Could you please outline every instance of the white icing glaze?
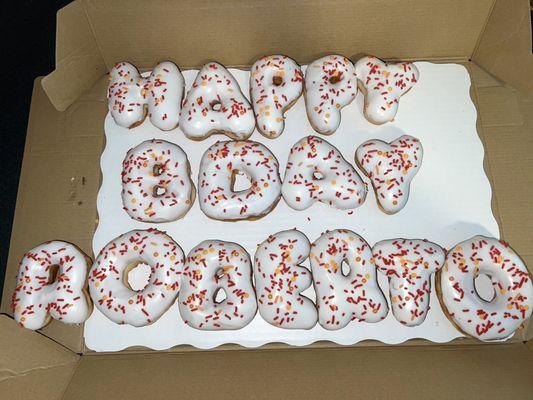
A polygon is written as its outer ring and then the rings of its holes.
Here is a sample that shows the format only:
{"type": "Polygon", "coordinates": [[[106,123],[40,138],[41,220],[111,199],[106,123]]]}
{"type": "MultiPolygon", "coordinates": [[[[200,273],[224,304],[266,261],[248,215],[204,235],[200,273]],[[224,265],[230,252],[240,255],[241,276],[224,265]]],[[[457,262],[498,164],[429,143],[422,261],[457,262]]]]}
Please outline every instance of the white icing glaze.
{"type": "Polygon", "coordinates": [[[280,55],[264,56],[256,61],[252,66],[250,70],[250,90],[253,107],[259,132],[266,137],[273,138],[280,136],[284,129],[285,125],[284,112],[293,105],[302,93],[303,87],[303,75],[301,70],[294,60],[286,56],[280,55]]]}
{"type": "Polygon", "coordinates": [[[182,285],[179,295],[179,308],[181,316],[186,324],[194,328],[202,330],[233,330],[242,328],[252,321],[257,311],[257,303],[252,281],[252,268],[249,254],[239,245],[235,243],[213,240],[208,240],[201,243],[191,250],[187,257],[182,280],[182,285]],[[216,297],[219,290],[223,290],[227,298],[221,301],[216,301],[216,297]]]}
{"type": "Polygon", "coordinates": [[[328,330],[337,330],[346,326],[350,321],[355,320],[373,323],[383,320],[388,312],[387,302],[378,285],[376,269],[372,261],[372,254],[370,246],[363,238],[351,231],[339,229],[323,233],[311,246],[310,258],[318,309],[319,323],[322,327],[328,330]],[[349,266],[350,270],[347,276],[343,275],[342,266],[343,261],[349,266]]]}
{"type": "Polygon", "coordinates": [[[348,59],[339,55],[326,56],[314,61],[308,65],[305,75],[305,90],[304,94],[307,113],[310,122],[314,129],[319,133],[329,135],[335,132],[341,121],[341,109],[352,102],[358,91],[356,69],[352,62],[348,59]]]}
{"type": "Polygon", "coordinates": [[[399,322],[407,326],[416,326],[423,323],[430,308],[429,304],[431,288],[431,275],[443,266],[445,258],[445,251],[439,246],[431,242],[424,240],[391,239],[378,242],[373,246],[373,256],[375,265],[379,271],[388,277],[392,313],[399,322]]]}
{"type": "Polygon", "coordinates": [[[281,195],[281,180],[279,174],[279,165],[273,154],[262,144],[251,141],[224,141],[213,144],[204,154],[200,163],[198,187],[200,208],[208,217],[221,220],[239,220],[262,216],[270,212],[276,205],[281,195]],[[251,185],[247,190],[233,191],[234,173],[244,173],[250,180],[251,185]]]}
{"type": "Polygon", "coordinates": [[[192,206],[195,194],[195,189],[190,176],[190,169],[186,153],[178,146],[167,141],[153,139],[144,142],[129,150],[123,162],[122,179],[122,198],[124,210],[135,220],[146,222],[164,222],[173,221],[184,216],[192,206]]]}
{"type": "Polygon", "coordinates": [[[533,303],[533,287],[530,274],[523,262],[508,244],[499,240],[482,236],[476,236],[470,239],[458,244],[448,252],[445,264],[440,273],[440,285],[442,302],[449,316],[460,329],[467,334],[485,341],[507,338],[525,321],[531,316],[533,303]],[[491,278],[495,296],[490,302],[481,298],[476,291],[474,280],[481,274],[485,274],[491,278]]]}
{"type": "Polygon", "coordinates": [[[170,61],[158,63],[148,78],[143,78],[135,66],[127,62],[118,62],[109,73],[109,83],[107,92],[109,111],[117,124],[124,127],[131,128],[141,123],[144,119],[147,111],[153,125],[159,129],[167,131],[175,128],[178,124],[184,89],[184,79],[178,67],[170,61]]]}
{"type": "Polygon", "coordinates": [[[203,66],[196,78],[184,101],[180,118],[180,127],[188,138],[196,140],[202,140],[214,133],[222,133],[233,139],[240,140],[247,139],[253,133],[255,126],[255,118],[251,107],[232,74],[223,66],[214,61],[203,66]]]}
{"type": "Polygon", "coordinates": [[[118,237],[107,244],[100,252],[89,274],[89,285],[90,295],[95,305],[107,318],[118,324],[127,324],[137,327],[145,326],[156,322],[161,316],[174,302],[177,296],[180,283],[184,260],[184,253],[178,244],[169,236],[162,232],[155,229],[147,230],[133,230],[118,237]],[[128,272],[139,263],[147,264],[151,270],[148,284],[141,290],[132,290],[130,286],[126,284],[128,272]]]}
{"type": "Polygon", "coordinates": [[[387,63],[375,57],[369,56],[356,61],[356,69],[358,78],[366,92],[365,99],[364,113],[367,120],[375,124],[381,124],[393,120],[397,112],[399,104],[399,99],[417,83],[419,78],[419,72],[417,68],[414,64],[406,62],[400,63],[387,63]]]}
{"type": "Polygon", "coordinates": [[[27,329],[36,330],[42,328],[53,319],[68,324],[77,324],[82,323],[89,317],[92,307],[85,290],[88,266],[87,262],[88,258],[82,251],[72,244],[61,241],[51,241],[42,244],[27,252],[23,257],[20,263],[16,286],[12,298],[12,307],[15,321],[27,329]],[[57,276],[53,276],[54,266],[58,267],[57,276]]]}
{"type": "Polygon", "coordinates": [[[308,136],[299,140],[291,149],[286,168],[282,189],[283,198],[290,207],[297,210],[303,210],[309,207],[314,203],[318,201],[343,210],[358,208],[365,200],[367,191],[366,186],[363,182],[353,166],[345,160],[339,150],[326,141],[315,136],[308,136]]]}
{"type": "Polygon", "coordinates": [[[391,214],[397,213],[405,207],[409,197],[410,185],[412,180],[422,165],[423,149],[420,141],[412,136],[404,135],[389,143],[375,139],[364,142],[357,149],[355,157],[359,166],[370,179],[376,194],[376,199],[384,212],[391,214]]]}
{"type": "Polygon", "coordinates": [[[317,319],[317,311],[313,302],[300,293],[312,285],[312,275],[306,268],[299,265],[308,258],[310,247],[310,243],[306,236],[298,230],[289,230],[279,232],[270,236],[258,246],[255,256],[254,273],[259,312],[265,321],[277,327],[288,329],[309,329],[316,325],[317,319]]]}

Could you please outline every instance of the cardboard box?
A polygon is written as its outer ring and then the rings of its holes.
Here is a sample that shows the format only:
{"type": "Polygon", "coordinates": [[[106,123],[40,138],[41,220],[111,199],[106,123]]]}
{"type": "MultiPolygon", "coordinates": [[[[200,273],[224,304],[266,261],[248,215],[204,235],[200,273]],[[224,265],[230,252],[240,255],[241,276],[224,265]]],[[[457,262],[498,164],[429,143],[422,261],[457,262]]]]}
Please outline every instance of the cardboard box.
{"type": "Polygon", "coordinates": [[[130,1],[76,0],[57,14],[56,71],[35,81],[30,116],[0,315],[0,393],[3,398],[60,399],[193,397],[198,398],[339,398],[350,397],[383,398],[486,398],[524,399],[533,397],[533,322],[503,344],[485,344],[468,338],[443,345],[414,340],[400,346],[386,346],[368,341],[349,348],[320,343],[304,349],[272,344],[256,351],[229,345],[207,352],[181,346],[162,353],[138,348],[112,354],[94,354],[83,346],[83,328],[53,323],[38,333],[19,328],[11,318],[10,302],[19,261],[26,250],[48,239],[62,239],[74,242],[90,255],[92,236],[97,223],[96,200],[100,178],[100,155],[104,145],[103,122],[108,107],[105,99],[106,73],[116,61],[129,60],[143,69],[149,69],[160,59],[171,59],[183,69],[198,67],[208,60],[216,60],[228,66],[247,67],[262,54],[285,53],[303,65],[326,53],[339,53],[355,59],[362,53],[374,54],[386,59],[419,60],[462,63],[469,69],[472,80],[471,94],[479,115],[478,132],[486,149],[485,168],[493,189],[493,209],[502,233],[529,266],[533,265],[533,174],[533,66],[528,0],[421,0],[385,1],[341,0],[255,1],[227,0],[134,2],[130,1]]]}

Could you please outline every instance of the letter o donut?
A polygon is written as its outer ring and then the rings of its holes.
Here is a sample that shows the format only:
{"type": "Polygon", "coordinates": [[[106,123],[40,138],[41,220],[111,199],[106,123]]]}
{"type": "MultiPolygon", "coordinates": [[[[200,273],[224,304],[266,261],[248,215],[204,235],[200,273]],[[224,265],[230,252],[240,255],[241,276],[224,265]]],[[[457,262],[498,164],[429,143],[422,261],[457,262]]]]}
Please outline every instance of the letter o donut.
{"type": "Polygon", "coordinates": [[[145,326],[156,322],[161,316],[174,302],[177,297],[184,260],[184,253],[178,244],[169,236],[162,232],[155,229],[147,230],[133,230],[118,237],[107,244],[100,252],[89,274],[89,289],[96,308],[112,321],[118,324],[127,324],[137,327],[145,326]],[[151,269],[149,282],[144,289],[137,291],[132,289],[127,282],[127,274],[140,263],[148,264],[151,269]]]}
{"type": "Polygon", "coordinates": [[[482,236],[476,236],[457,245],[448,253],[444,267],[440,270],[440,286],[443,309],[454,324],[463,332],[484,341],[503,339],[509,336],[525,321],[531,316],[533,301],[533,287],[530,274],[522,260],[505,242],[482,236]],[[474,281],[479,274],[488,275],[491,279],[495,296],[491,301],[487,301],[480,297],[476,290],[474,281]]]}

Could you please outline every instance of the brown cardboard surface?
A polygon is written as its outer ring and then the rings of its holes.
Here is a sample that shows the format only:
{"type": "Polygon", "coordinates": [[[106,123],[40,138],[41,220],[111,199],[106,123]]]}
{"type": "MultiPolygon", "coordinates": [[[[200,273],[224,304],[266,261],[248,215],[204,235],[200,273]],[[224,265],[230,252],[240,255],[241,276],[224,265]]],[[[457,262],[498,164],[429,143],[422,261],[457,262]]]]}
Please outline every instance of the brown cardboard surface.
{"type": "Polygon", "coordinates": [[[388,58],[461,58],[466,59],[470,57],[492,5],[492,0],[445,1],[437,0],[418,1],[414,0],[390,1],[341,0],[335,1],[309,0],[283,1],[207,0],[200,2],[192,0],[170,1],[151,1],[149,7],[142,3],[126,1],[85,0],[85,5],[96,38],[107,66],[126,59],[141,67],[149,68],[158,60],[169,58],[184,67],[197,67],[206,60],[213,59],[228,65],[251,65],[259,55],[279,52],[289,54],[301,63],[307,63],[325,52],[339,52],[347,56],[366,52],[388,58]],[[121,29],[108,29],[117,24],[121,29]]]}
{"type": "Polygon", "coordinates": [[[82,4],[78,0],[58,11],[57,17],[56,70],[41,80],[54,106],[59,110],[63,111],[93,85],[95,81],[105,73],[105,66],[86,15],[82,4]]]}
{"type": "Polygon", "coordinates": [[[389,347],[373,348],[301,349],[258,351],[216,352],[200,352],[184,354],[171,354],[84,356],[65,394],[64,400],[106,398],[112,393],[114,399],[177,398],[211,399],[215,398],[270,399],[339,399],[347,398],[398,399],[530,399],[533,388],[533,352],[522,344],[462,347],[444,346],[408,348],[389,347]]]}
{"type": "MultiPolygon", "coordinates": [[[[533,195],[533,180],[527,172],[533,170],[533,93],[521,93],[502,82],[528,89],[524,74],[531,76],[524,39],[527,35],[526,0],[498,1],[492,11],[493,0],[363,1],[342,0],[327,2],[317,0],[250,2],[242,0],[192,2],[153,1],[149,4],[125,1],[77,0],[58,14],[57,69],[42,81],[37,79],[34,89],[1,310],[7,314],[20,258],[26,250],[48,239],[69,239],[91,255],[92,236],[97,218],[96,199],[100,181],[99,160],[104,141],[102,124],[106,113],[104,69],[117,60],[127,59],[146,69],[162,58],[172,59],[183,67],[193,67],[212,57],[232,66],[247,66],[261,53],[284,52],[304,63],[324,52],[339,52],[350,56],[367,51],[391,59],[467,60],[474,52],[474,58],[483,68],[467,62],[473,81],[472,95],[479,113],[478,132],[486,148],[485,167],[493,188],[493,209],[504,239],[510,242],[529,265],[533,266],[533,211],[530,200],[533,195]]],[[[73,353],[83,351],[82,329],[53,322],[41,333],[22,330],[6,315],[0,317],[0,393],[8,398],[54,399],[117,398],[288,398],[448,398],[527,399],[533,391],[533,343],[483,344],[467,340],[439,346],[415,340],[404,346],[380,346],[366,341],[357,346],[329,348],[326,342],[307,349],[273,345],[269,349],[233,351],[186,352],[182,349],[156,353],[88,354],[80,357],[73,353]]],[[[532,323],[513,340],[533,338],[532,323]]]]}
{"type": "Polygon", "coordinates": [[[533,92],[533,58],[531,42],[532,38],[529,11],[529,0],[497,0],[482,36],[472,58],[475,62],[494,75],[523,92],[533,92]]]}
{"type": "Polygon", "coordinates": [[[33,399],[60,399],[76,367],[80,357],[41,334],[20,328],[12,319],[4,315],[0,315],[0,394],[5,395],[9,393],[24,393],[33,399]]]}
{"type": "MultiPolygon", "coordinates": [[[[107,106],[101,102],[81,99],[62,113],[58,112],[51,103],[37,80],[34,86],[28,129],[14,219],[1,311],[11,315],[10,298],[15,284],[19,261],[27,250],[45,241],[53,239],[61,239],[75,243],[88,254],[92,254],[92,235],[95,227],[96,211],[96,196],[98,191],[100,174],[99,159],[104,139],[102,120],[107,106]]],[[[43,333],[67,347],[78,352],[82,350],[81,326],[69,326],[57,323],[52,323],[43,329],[43,333]]]]}
{"type": "Polygon", "coordinates": [[[533,155],[530,151],[533,147],[533,100],[533,93],[524,94],[493,80],[481,69],[474,64],[470,64],[470,70],[474,85],[474,93],[479,119],[478,132],[485,147],[485,166],[493,191],[493,210],[499,223],[502,237],[509,242],[529,266],[533,266],[533,237],[531,230],[533,223],[533,212],[531,205],[533,178],[530,174],[523,174],[518,171],[533,171],[533,155]]]}
{"type": "MultiPolygon", "coordinates": [[[[533,147],[533,93],[521,93],[491,76],[475,64],[469,63],[469,69],[473,82],[472,95],[478,111],[478,133],[485,147],[484,167],[493,189],[492,209],[500,227],[500,234],[520,255],[531,271],[533,264],[533,209],[530,204],[533,193],[533,177],[529,174],[520,173],[520,171],[533,171],[533,156],[530,151],[533,147]]],[[[525,340],[533,339],[533,324],[529,320],[524,330],[518,333],[525,340]]]]}
{"type": "Polygon", "coordinates": [[[121,0],[111,2],[103,0],[77,0],[59,12],[58,17],[56,70],[43,79],[43,85],[56,109],[63,110],[92,85],[105,69],[109,69],[117,61],[128,60],[144,70],[164,59],[171,59],[183,69],[197,67],[209,60],[216,60],[228,66],[250,66],[260,55],[276,53],[289,54],[300,63],[307,63],[327,52],[336,52],[349,56],[365,53],[376,54],[388,59],[415,59],[422,60],[449,59],[466,60],[470,58],[490,12],[494,0],[428,0],[380,1],[350,0],[325,1],[321,0],[272,1],[248,0],[208,0],[200,2],[194,0],[137,2],[121,0]]]}
{"type": "MultiPolygon", "coordinates": [[[[9,313],[9,301],[15,280],[19,260],[25,251],[43,241],[53,238],[63,238],[78,244],[91,256],[91,242],[97,216],[96,209],[96,200],[100,179],[99,161],[104,142],[103,133],[103,120],[106,113],[105,94],[106,78],[102,78],[65,112],[57,112],[48,100],[40,84],[35,85],[27,142],[7,271],[2,310],[9,313]],[[54,190],[50,190],[49,175],[57,178],[54,182],[54,190]],[[50,165],[50,169],[43,169],[43,165],[50,165]],[[36,201],[35,192],[40,194],[36,201]],[[68,223],[75,220],[76,224],[68,223]]],[[[532,107],[533,96],[522,94],[509,87],[505,87],[497,80],[472,63],[467,63],[473,82],[472,95],[479,113],[478,131],[486,149],[485,168],[493,189],[493,211],[501,227],[502,236],[511,243],[529,265],[533,264],[533,238],[528,230],[533,226],[533,216],[529,202],[533,185],[531,175],[517,174],[514,165],[521,170],[532,170],[533,159],[530,153],[533,138],[530,134],[533,117],[532,107]]],[[[77,352],[84,351],[81,328],[68,326],[54,322],[42,330],[45,334],[77,352]]],[[[530,338],[533,334],[532,327],[513,339],[530,338]]],[[[370,342],[363,345],[382,346],[380,342],[370,342]]]]}

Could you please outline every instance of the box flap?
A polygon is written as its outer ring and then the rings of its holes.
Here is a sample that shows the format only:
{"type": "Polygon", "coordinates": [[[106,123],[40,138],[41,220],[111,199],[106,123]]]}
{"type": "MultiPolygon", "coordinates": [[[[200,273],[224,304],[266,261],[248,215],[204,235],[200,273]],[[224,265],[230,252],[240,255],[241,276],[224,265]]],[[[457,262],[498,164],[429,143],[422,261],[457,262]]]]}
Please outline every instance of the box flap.
{"type": "Polygon", "coordinates": [[[5,398],[18,399],[60,399],[78,363],[80,356],[38,333],[21,328],[10,318],[4,315],[0,315],[0,392],[5,398]]]}
{"type": "MultiPolygon", "coordinates": [[[[493,191],[492,206],[493,212],[499,223],[501,237],[510,243],[524,261],[531,272],[533,267],[533,236],[530,231],[533,224],[533,211],[530,200],[533,196],[533,176],[519,171],[533,171],[533,156],[531,152],[533,145],[533,92],[526,94],[504,85],[474,64],[470,64],[470,70],[473,83],[472,93],[478,112],[478,133],[486,149],[484,163],[485,170],[490,180],[493,191]]],[[[533,338],[533,325],[531,318],[522,334],[522,339],[527,340],[533,338]]]]}
{"type": "Polygon", "coordinates": [[[495,76],[522,91],[533,92],[533,63],[531,26],[529,0],[511,1],[497,0],[495,5],[478,45],[473,55],[473,61],[495,76]]]}
{"type": "Polygon", "coordinates": [[[460,8],[453,2],[437,0],[406,0],[402,2],[369,2],[362,0],[339,0],[334,5],[320,0],[295,1],[289,2],[278,0],[268,2],[232,0],[223,2],[209,0],[199,3],[193,0],[177,1],[151,1],[149,5],[122,0],[111,2],[99,0],[77,0],[59,11],[57,17],[56,69],[41,81],[53,105],[59,110],[64,110],[117,61],[129,60],[142,69],[150,68],[160,60],[169,59],[177,63],[182,69],[196,67],[209,60],[216,60],[230,66],[249,66],[261,55],[275,53],[289,54],[301,63],[307,63],[325,53],[337,52],[352,57],[365,53],[375,54],[388,59],[409,59],[428,60],[447,59],[466,60],[470,58],[495,0],[470,0],[461,2],[460,8]],[[220,32],[224,32],[224,45],[220,45],[220,32]],[[157,23],[157,31],[152,27],[157,23]]]}
{"type": "MultiPolygon", "coordinates": [[[[82,98],[64,112],[58,112],[47,97],[41,85],[41,80],[37,79],[34,85],[23,162],[15,211],[2,303],[1,312],[11,315],[11,296],[15,285],[19,262],[25,252],[44,241],[55,239],[61,239],[74,243],[92,257],[92,236],[96,222],[96,198],[99,186],[100,174],[99,159],[104,140],[103,127],[103,120],[107,108],[106,104],[91,97],[82,98]]],[[[48,337],[77,352],[83,351],[82,328],[53,322],[42,330],[48,337]]],[[[105,85],[101,85],[99,91],[105,90],[105,85]]]]}
{"type": "Polygon", "coordinates": [[[208,60],[216,60],[229,66],[250,66],[260,55],[281,53],[289,55],[301,63],[307,63],[326,53],[337,52],[349,57],[364,53],[374,54],[389,59],[457,59],[466,60],[470,58],[493,4],[493,0],[467,0],[459,2],[436,0],[373,1],[359,0],[340,0],[333,2],[318,0],[225,1],[211,0],[151,1],[148,6],[144,2],[92,0],[85,0],[84,5],[107,67],[125,59],[144,69],[153,67],[159,60],[170,59],[183,68],[197,67],[208,60]]]}
{"type": "Polygon", "coordinates": [[[533,388],[533,376],[531,370],[533,354],[524,344],[485,346],[445,346],[312,349],[269,350],[265,351],[203,352],[180,354],[163,354],[84,356],[64,396],[64,400],[106,398],[110,392],[119,391],[122,398],[133,399],[158,398],[233,399],[237,398],[302,399],[370,398],[421,399],[477,398],[482,399],[530,399],[533,388]]]}
{"type": "MultiPolygon", "coordinates": [[[[91,256],[92,238],[97,217],[96,198],[100,183],[100,155],[104,141],[103,122],[106,113],[105,90],[106,81],[102,71],[89,88],[79,89],[77,100],[63,112],[58,112],[46,94],[39,78],[34,88],[24,156],[2,302],[2,312],[10,314],[10,300],[20,259],[25,251],[46,240],[62,239],[74,242],[91,256]]],[[[229,15],[229,21],[237,23],[227,28],[211,14],[211,9],[221,13],[221,3],[207,1],[210,8],[204,5],[189,6],[186,0],[167,9],[168,2],[155,1],[148,11],[134,3],[79,0],[63,10],[58,18],[72,14],[81,25],[86,12],[98,21],[98,30],[106,39],[106,54],[113,58],[115,49],[122,57],[130,52],[139,65],[151,66],[160,57],[150,51],[149,41],[136,44],[133,39],[145,37],[131,30],[133,46],[124,50],[114,39],[115,35],[105,31],[106,25],[101,19],[107,19],[108,24],[114,18],[122,24],[135,23],[150,27],[150,17],[161,17],[165,9],[171,17],[164,25],[163,32],[178,29],[164,46],[148,34],[157,51],[177,56],[176,61],[190,59],[183,56],[190,50],[198,63],[212,51],[230,64],[233,57],[244,65],[253,61],[255,55],[288,43],[287,52],[305,59],[332,46],[332,37],[341,38],[342,49],[357,51],[363,41],[346,40],[347,35],[336,31],[338,24],[330,24],[336,36],[324,35],[314,28],[307,38],[275,35],[276,40],[265,34],[268,46],[258,50],[247,36],[242,43],[235,40],[250,29],[252,8],[267,13],[266,22],[277,27],[279,17],[264,5],[233,0],[227,2],[236,14],[229,15]],[[194,28],[200,18],[197,10],[207,10],[214,27],[225,31],[231,40],[226,48],[217,47],[214,37],[203,46],[191,39],[176,47],[176,34],[183,35],[179,14],[197,18],[188,28],[194,28]],[[246,27],[238,24],[235,19],[248,15],[246,27]],[[116,9],[109,3],[123,5],[122,15],[116,9]]],[[[533,146],[533,96],[518,92],[475,67],[472,72],[475,99],[480,117],[478,131],[487,151],[485,166],[493,188],[493,209],[501,227],[503,237],[511,243],[529,265],[533,265],[533,238],[528,230],[533,224],[533,214],[528,200],[532,197],[533,180],[530,174],[515,172],[533,170],[533,159],[528,151],[533,146]]],[[[492,1],[467,1],[455,10],[450,2],[430,1],[421,3],[407,0],[412,9],[430,11],[423,4],[428,4],[447,18],[460,18],[463,24],[481,26],[484,22],[478,16],[484,12],[488,15],[492,1]]],[[[77,352],[83,351],[82,328],[53,323],[43,330],[43,334],[77,352]]],[[[328,9],[317,0],[298,3],[295,9],[289,4],[275,2],[271,7],[288,13],[291,17],[298,18],[298,10],[316,23],[321,23],[328,9]],[[318,10],[316,15],[311,12],[314,6],[318,10]]],[[[459,27],[461,36],[473,39],[457,44],[448,43],[449,36],[441,39],[465,56],[473,52],[475,34],[466,27],[459,27]]],[[[371,44],[365,51],[385,50],[391,40],[384,40],[385,33],[390,33],[390,25],[379,33],[379,40],[369,39],[371,44]]],[[[409,44],[399,46],[394,35],[394,44],[389,49],[388,58],[409,58],[409,44]]],[[[420,58],[430,47],[419,31],[410,58],[420,58]]],[[[340,18],[346,26],[359,25],[353,33],[364,39],[368,33],[362,30],[367,25],[350,23],[336,8],[331,15],[340,18]]],[[[362,8],[349,14],[352,21],[366,20],[360,17],[374,15],[360,2],[354,2],[362,8]]],[[[439,18],[428,14],[427,19],[448,35],[448,29],[439,18]]],[[[76,48],[75,42],[63,46],[58,43],[58,54],[65,54],[59,48],[76,48]]],[[[525,332],[525,339],[533,338],[533,323],[525,332]]],[[[297,24],[288,24],[294,35],[300,35],[297,24]]],[[[400,6],[393,2],[390,6],[398,18],[400,6]]],[[[405,20],[419,27],[423,25],[409,16],[405,20]]],[[[341,9],[351,9],[347,1],[340,1],[341,9]]],[[[385,7],[383,2],[376,2],[375,7],[385,7]]],[[[454,39],[458,30],[449,30],[454,39]]],[[[402,30],[401,39],[407,39],[402,30]]]]}
{"type": "Polygon", "coordinates": [[[95,82],[106,70],[104,62],[99,50],[84,10],[81,1],[76,1],[60,10],[57,15],[56,42],[56,69],[42,80],[42,84],[53,105],[59,110],[63,111],[84,92],[91,87],[95,82]]]}

